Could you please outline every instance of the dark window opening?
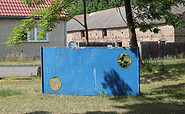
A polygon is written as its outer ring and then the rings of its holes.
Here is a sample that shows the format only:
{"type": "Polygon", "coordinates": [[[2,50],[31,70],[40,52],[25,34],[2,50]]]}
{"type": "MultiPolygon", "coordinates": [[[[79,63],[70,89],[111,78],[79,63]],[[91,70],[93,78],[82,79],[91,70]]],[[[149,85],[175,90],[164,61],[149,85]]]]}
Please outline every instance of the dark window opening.
{"type": "Polygon", "coordinates": [[[122,42],[117,42],[117,47],[122,47],[122,42]]]}
{"type": "Polygon", "coordinates": [[[85,37],[85,31],[83,29],[81,32],[81,38],[84,37],[85,37]]]}
{"type": "Polygon", "coordinates": [[[105,29],[102,30],[103,38],[106,36],[107,36],[107,30],[105,29]]]}

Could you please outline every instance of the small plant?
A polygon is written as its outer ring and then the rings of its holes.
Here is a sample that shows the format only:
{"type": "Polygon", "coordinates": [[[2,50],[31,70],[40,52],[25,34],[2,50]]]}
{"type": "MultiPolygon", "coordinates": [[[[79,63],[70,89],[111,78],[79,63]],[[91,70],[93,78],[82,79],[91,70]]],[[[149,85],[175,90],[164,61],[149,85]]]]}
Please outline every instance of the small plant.
{"type": "Polygon", "coordinates": [[[36,93],[41,91],[39,90],[41,89],[34,89],[34,90],[36,93]]]}
{"type": "Polygon", "coordinates": [[[152,71],[153,67],[153,64],[149,63],[148,61],[144,61],[143,65],[141,65],[140,70],[141,73],[148,72],[152,72],[153,70],[152,71]]]}
{"type": "Polygon", "coordinates": [[[107,94],[102,90],[100,93],[99,91],[100,95],[100,96],[105,97],[103,96],[107,96],[107,94]]]}
{"type": "Polygon", "coordinates": [[[180,53],[182,54],[178,54],[177,56],[179,59],[183,59],[184,57],[184,53],[180,53]]]}
{"type": "Polygon", "coordinates": [[[4,90],[0,90],[0,96],[4,97],[17,95],[21,95],[22,94],[21,91],[8,89],[2,89],[4,90]]]}

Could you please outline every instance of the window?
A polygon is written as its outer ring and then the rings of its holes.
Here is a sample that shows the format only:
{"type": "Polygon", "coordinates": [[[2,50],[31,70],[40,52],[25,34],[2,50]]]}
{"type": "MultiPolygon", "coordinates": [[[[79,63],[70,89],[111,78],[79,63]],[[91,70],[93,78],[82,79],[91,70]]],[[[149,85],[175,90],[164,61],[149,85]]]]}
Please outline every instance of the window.
{"type": "Polygon", "coordinates": [[[117,42],[117,47],[122,47],[122,42],[117,42]]]}
{"type": "Polygon", "coordinates": [[[108,30],[104,29],[102,31],[103,39],[106,35],[107,37],[107,31],[108,30]]]}
{"type": "Polygon", "coordinates": [[[37,38],[39,35],[39,31],[42,31],[42,29],[39,29],[36,28],[32,29],[32,30],[28,32],[28,42],[48,42],[48,34],[50,33],[46,33],[46,34],[45,38],[40,40],[41,39],[37,39],[37,38]]]}
{"type": "Polygon", "coordinates": [[[85,37],[85,31],[83,29],[81,32],[81,38],[85,37]]]}

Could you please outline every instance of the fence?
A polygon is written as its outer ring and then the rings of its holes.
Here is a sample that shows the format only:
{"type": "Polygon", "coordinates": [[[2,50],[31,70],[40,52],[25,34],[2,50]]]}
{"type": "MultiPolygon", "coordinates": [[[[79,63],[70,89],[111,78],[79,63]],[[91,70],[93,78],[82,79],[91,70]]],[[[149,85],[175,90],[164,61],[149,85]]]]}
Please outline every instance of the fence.
{"type": "Polygon", "coordinates": [[[132,49],[116,48],[98,47],[76,48],[72,48],[58,47],[54,48],[48,47],[41,47],[41,53],[42,89],[42,93],[55,94],[78,95],[100,95],[101,92],[111,96],[113,95],[117,96],[128,95],[139,95],[139,73],[138,48],[132,49]],[[122,67],[118,64],[118,57],[123,54],[130,56],[131,62],[130,66],[126,68],[122,67]],[[52,88],[52,80],[56,79],[57,79],[59,83],[58,85],[54,80],[53,84],[58,88],[52,88]]]}
{"type": "Polygon", "coordinates": [[[115,47],[115,43],[113,42],[89,42],[89,45],[87,46],[86,42],[79,42],[79,47],[107,47],[108,45],[112,45],[112,47],[115,47]]]}
{"type": "Polygon", "coordinates": [[[156,58],[158,57],[163,58],[163,57],[168,55],[173,56],[177,56],[175,55],[182,54],[182,52],[185,56],[185,43],[168,43],[161,41],[163,42],[157,43],[159,42],[141,42],[141,49],[142,59],[156,58]]]}

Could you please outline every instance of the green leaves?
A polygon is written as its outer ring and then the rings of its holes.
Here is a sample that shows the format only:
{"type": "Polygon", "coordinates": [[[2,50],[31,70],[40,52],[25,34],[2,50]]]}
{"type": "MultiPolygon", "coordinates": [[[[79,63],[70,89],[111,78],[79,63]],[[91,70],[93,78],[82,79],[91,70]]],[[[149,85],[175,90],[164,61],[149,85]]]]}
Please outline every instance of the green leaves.
{"type": "MultiPolygon", "coordinates": [[[[13,29],[12,33],[10,33],[8,37],[8,41],[2,44],[7,44],[14,45],[14,46],[18,45],[22,42],[27,42],[28,34],[27,36],[28,31],[32,30],[34,28],[42,29],[44,31],[40,31],[39,34],[38,38],[42,40],[44,37],[45,39],[45,33],[52,31],[56,26],[56,23],[59,23],[61,19],[61,15],[67,15],[66,14],[67,12],[66,8],[72,17],[79,14],[83,14],[83,4],[82,0],[53,0],[51,3],[51,7],[46,8],[38,11],[38,10],[31,12],[31,15],[22,21],[22,24],[19,25],[13,29]]],[[[132,3],[138,7],[134,7],[133,11],[134,15],[134,23],[132,27],[136,28],[140,28],[141,31],[145,32],[149,30],[155,33],[159,32],[156,21],[165,21],[167,24],[172,25],[177,28],[184,27],[185,20],[182,17],[182,12],[180,7],[184,7],[185,3],[185,1],[183,0],[132,0],[132,3]]],[[[114,7],[119,7],[124,5],[124,0],[90,0],[92,1],[87,1],[87,13],[89,13],[114,7]]],[[[44,0],[21,0],[30,7],[34,7],[38,5],[42,4],[46,1],[44,0]]],[[[63,18],[67,19],[67,17],[65,16],[63,18]]]]}
{"type": "Polygon", "coordinates": [[[135,26],[140,28],[140,30],[144,32],[147,30],[153,31],[154,33],[158,33],[159,31],[158,27],[157,29],[157,24],[154,23],[157,21],[165,21],[167,24],[172,25],[177,28],[181,27],[179,26],[184,26],[185,21],[184,20],[182,17],[182,15],[183,11],[179,11],[184,7],[185,1],[183,0],[133,0],[134,4],[138,7],[134,7],[136,8],[132,10],[135,14],[136,15],[134,19],[135,23],[135,26]]]}
{"type": "Polygon", "coordinates": [[[26,4],[30,7],[36,7],[34,6],[39,5],[45,2],[43,1],[45,0],[22,0],[24,4],[26,4]]]}
{"type": "MultiPolygon", "coordinates": [[[[35,28],[41,29],[44,31],[39,31],[39,36],[36,38],[41,40],[45,38],[45,33],[52,31],[56,26],[55,24],[60,22],[61,18],[67,19],[66,12],[66,7],[70,6],[71,0],[53,0],[55,1],[51,2],[51,7],[45,8],[41,10],[36,10],[31,12],[31,15],[21,21],[23,23],[14,28],[13,29],[12,33],[9,34],[7,40],[8,38],[8,41],[3,43],[4,44],[10,45],[14,45],[14,46],[18,45],[22,42],[27,42],[28,34],[27,36],[28,31],[29,31],[35,28]],[[64,17],[61,17],[62,16],[64,17]]],[[[44,0],[23,0],[24,2],[25,3],[29,5],[27,6],[33,7],[40,4],[44,2],[44,0]]]]}

